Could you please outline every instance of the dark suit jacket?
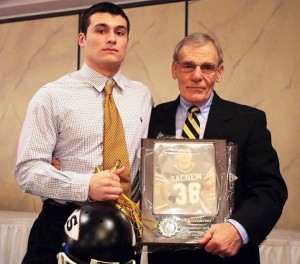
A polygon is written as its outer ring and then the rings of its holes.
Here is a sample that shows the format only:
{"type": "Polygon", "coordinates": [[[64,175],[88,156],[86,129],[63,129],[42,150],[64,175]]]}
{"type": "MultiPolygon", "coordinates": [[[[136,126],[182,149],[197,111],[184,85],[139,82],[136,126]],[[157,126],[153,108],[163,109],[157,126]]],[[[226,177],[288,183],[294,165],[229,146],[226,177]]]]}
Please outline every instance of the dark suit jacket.
{"type": "MultiPolygon", "coordinates": [[[[238,144],[237,173],[238,180],[236,182],[234,211],[231,218],[237,220],[246,230],[250,238],[250,242],[242,247],[237,256],[223,259],[206,253],[201,249],[199,253],[191,252],[173,252],[167,256],[170,262],[164,262],[168,259],[160,259],[164,254],[149,254],[149,264],[158,263],[232,263],[240,264],[245,263],[255,264],[260,263],[259,258],[258,245],[263,242],[278,220],[282,212],[283,207],[287,197],[287,189],[279,169],[279,163],[277,154],[271,143],[271,135],[266,126],[266,117],[264,112],[255,108],[230,102],[222,99],[215,93],[209,114],[204,135],[204,139],[224,139],[238,144]]],[[[148,138],[156,138],[158,133],[160,132],[166,135],[175,135],[175,116],[179,101],[179,97],[174,101],[164,103],[155,107],[152,112],[148,138]]]]}

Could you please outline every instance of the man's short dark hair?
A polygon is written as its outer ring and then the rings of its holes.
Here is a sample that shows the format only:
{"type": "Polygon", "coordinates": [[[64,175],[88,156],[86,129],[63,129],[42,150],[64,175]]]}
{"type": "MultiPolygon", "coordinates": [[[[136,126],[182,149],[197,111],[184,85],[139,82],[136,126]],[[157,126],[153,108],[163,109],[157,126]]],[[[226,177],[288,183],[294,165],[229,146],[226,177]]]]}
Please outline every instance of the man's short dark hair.
{"type": "Polygon", "coordinates": [[[129,35],[130,27],[130,23],[128,18],[123,9],[116,5],[112,3],[107,2],[103,2],[94,5],[89,8],[82,14],[80,26],[80,31],[86,35],[87,31],[88,26],[89,28],[90,22],[90,16],[96,13],[108,13],[112,15],[119,15],[123,17],[126,20],[127,24],[127,32],[129,35]]]}

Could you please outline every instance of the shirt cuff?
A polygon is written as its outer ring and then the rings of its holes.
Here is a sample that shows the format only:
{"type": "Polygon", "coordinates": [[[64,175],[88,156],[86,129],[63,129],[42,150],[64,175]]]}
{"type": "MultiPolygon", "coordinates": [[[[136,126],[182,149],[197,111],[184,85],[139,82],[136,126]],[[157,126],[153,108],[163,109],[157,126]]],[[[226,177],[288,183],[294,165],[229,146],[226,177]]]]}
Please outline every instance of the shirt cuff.
{"type": "Polygon", "coordinates": [[[242,239],[244,244],[247,244],[249,242],[249,238],[247,233],[245,229],[240,223],[233,219],[228,219],[227,222],[231,223],[238,231],[242,239]]]}

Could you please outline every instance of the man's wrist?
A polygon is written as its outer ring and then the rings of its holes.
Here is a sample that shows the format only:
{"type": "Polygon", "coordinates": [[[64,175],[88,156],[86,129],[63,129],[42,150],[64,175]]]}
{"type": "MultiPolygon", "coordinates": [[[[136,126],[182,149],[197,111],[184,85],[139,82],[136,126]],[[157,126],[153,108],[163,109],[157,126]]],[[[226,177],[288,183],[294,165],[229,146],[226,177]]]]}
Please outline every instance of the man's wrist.
{"type": "Polygon", "coordinates": [[[87,198],[87,202],[91,203],[96,201],[92,199],[88,196],[87,198]]]}
{"type": "Polygon", "coordinates": [[[227,222],[231,223],[237,230],[239,233],[243,241],[243,244],[247,244],[249,241],[249,237],[246,230],[245,229],[239,222],[233,219],[228,219],[227,222]]]}

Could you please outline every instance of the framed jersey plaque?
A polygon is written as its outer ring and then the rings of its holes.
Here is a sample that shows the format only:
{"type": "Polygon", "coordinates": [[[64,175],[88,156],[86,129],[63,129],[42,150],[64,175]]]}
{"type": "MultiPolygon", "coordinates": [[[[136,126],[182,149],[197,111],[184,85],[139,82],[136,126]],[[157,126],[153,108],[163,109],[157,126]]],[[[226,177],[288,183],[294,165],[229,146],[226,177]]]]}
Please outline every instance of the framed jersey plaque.
{"type": "Polygon", "coordinates": [[[144,227],[142,241],[143,244],[197,244],[199,240],[206,232],[212,224],[223,222],[230,216],[231,208],[229,176],[228,174],[230,165],[228,161],[229,154],[227,140],[200,140],[178,139],[142,139],[142,157],[141,169],[142,173],[141,194],[141,218],[144,227]]]}

